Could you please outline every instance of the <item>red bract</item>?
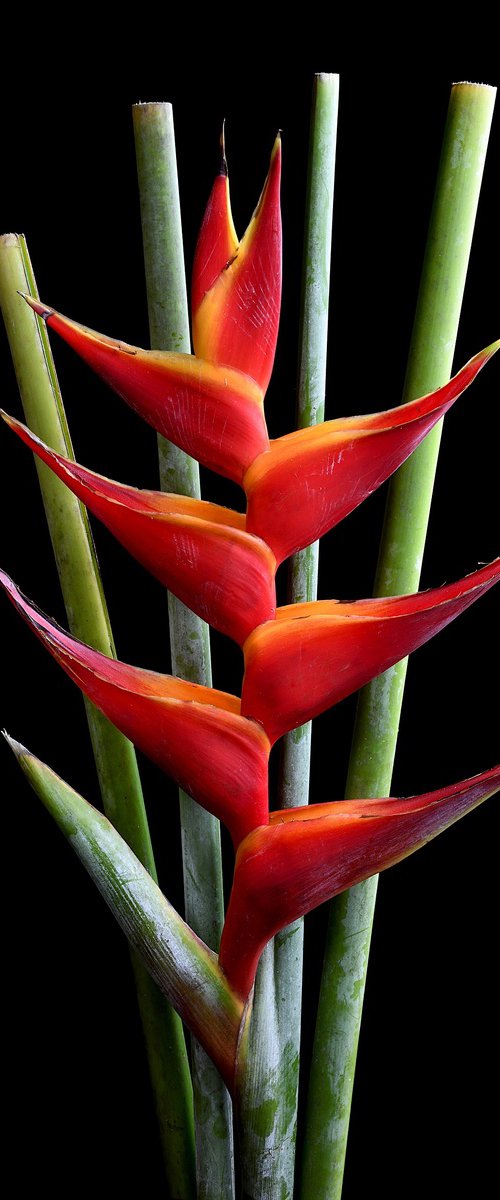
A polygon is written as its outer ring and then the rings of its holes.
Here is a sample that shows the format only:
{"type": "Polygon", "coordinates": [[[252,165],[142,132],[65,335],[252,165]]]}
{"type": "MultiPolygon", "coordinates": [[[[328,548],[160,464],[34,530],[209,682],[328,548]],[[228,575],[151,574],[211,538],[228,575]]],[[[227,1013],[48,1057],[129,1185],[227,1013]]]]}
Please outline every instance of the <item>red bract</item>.
{"type": "Polygon", "coordinates": [[[256,629],[245,644],[245,674],[242,693],[242,713],[261,722],[272,744],[283,734],[335,704],[431,638],[482,595],[500,579],[500,558],[457,582],[416,594],[344,604],[334,601],[322,601],[278,608],[275,619],[256,629]]]}
{"type": "Polygon", "coordinates": [[[214,183],[196,249],[193,273],[193,342],[196,355],[210,362],[230,365],[246,373],[257,381],[263,392],[267,389],[274,360],[278,330],[281,294],[281,222],[279,198],[281,167],[281,140],[279,136],[274,144],[269,171],[260,200],[242,241],[238,244],[231,215],[226,163],[223,155],[221,172],[214,183]]]}
{"type": "Polygon", "coordinates": [[[253,827],[268,821],[267,771],[269,750],[268,738],[258,724],[241,716],[239,699],[226,693],[168,676],[140,669],[109,658],[72,637],[50,620],[26,599],[7,575],[0,571],[0,583],[17,609],[56,660],[99,709],[197,801],[226,824],[236,845],[253,827]]]}
{"type": "Polygon", "coordinates": [[[147,351],[107,337],[74,322],[30,297],[25,297],[30,306],[138,413],[159,432],[202,463],[224,476],[241,483],[246,471],[257,455],[263,452],[269,445],[262,403],[264,393],[250,377],[230,367],[221,367],[189,355],[157,351],[147,351]]]}
{"type": "Polygon", "coordinates": [[[220,948],[220,962],[232,987],[246,1000],[250,992],[261,953],[268,941],[282,928],[333,896],[397,862],[433,838],[500,788],[500,766],[459,784],[408,799],[370,799],[317,804],[307,808],[285,810],[272,814],[270,827],[254,830],[238,849],[234,881],[220,948]]]}
{"type": "Polygon", "coordinates": [[[197,312],[205,295],[213,286],[224,269],[228,267],[233,258],[238,247],[238,239],[232,218],[229,193],[229,185],[223,126],[220,142],[221,154],[219,172],[214,182],[198,236],[193,265],[192,284],[192,312],[197,312]]]}
{"type": "Polygon", "coordinates": [[[192,796],[227,825],[236,845],[254,827],[268,822],[267,767],[270,747],[281,735],[337,702],[438,632],[500,578],[500,559],[457,583],[415,595],[343,605],[333,601],[279,608],[275,619],[257,628],[244,645],[246,666],[241,702],[229,694],[130,666],[110,659],[68,635],[26,600],[6,574],[0,571],[0,581],[14,604],[67,673],[103,712],[192,796]]]}
{"type": "Polygon", "coordinates": [[[424,437],[469,385],[483,366],[500,347],[498,340],[471,359],[451,381],[432,393],[388,411],[357,417],[342,418],[297,431],[271,442],[269,450],[259,456],[246,473],[243,483],[248,499],[247,530],[264,538],[275,554],[278,562],[317,539],[338,523],[384,482],[420,443],[424,437]]]}
{"type": "Polygon", "coordinates": [[[261,539],[245,532],[245,516],[223,507],[187,497],[131,488],[94,473],[53,451],[23,425],[6,414],[1,414],[6,422],[37,455],[110,530],[133,555],[179,598],[212,626],[231,637],[241,645],[256,626],[275,615],[275,580],[276,562],[270,549],[261,539]]]}
{"type": "Polygon", "coordinates": [[[279,562],[324,534],[375,490],[412,452],[500,346],[499,340],[471,359],[449,383],[430,394],[386,412],[334,420],[269,441],[262,405],[263,393],[248,375],[192,356],[141,350],[92,332],[27,296],[28,303],[141,415],[161,433],[204,464],[243,485],[248,501],[246,531],[264,539],[279,562]]]}

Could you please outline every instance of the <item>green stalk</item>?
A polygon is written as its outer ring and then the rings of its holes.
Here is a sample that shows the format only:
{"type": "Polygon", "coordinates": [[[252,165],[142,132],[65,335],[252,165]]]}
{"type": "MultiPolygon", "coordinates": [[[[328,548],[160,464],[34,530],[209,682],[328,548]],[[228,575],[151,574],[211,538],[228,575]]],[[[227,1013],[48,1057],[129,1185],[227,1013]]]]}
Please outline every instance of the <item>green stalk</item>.
{"type": "MultiPolygon", "coordinates": [[[[403,403],[442,385],[450,376],[496,90],[484,85],[456,84],[452,88],[408,362],[403,403]]],[[[340,1200],[358,1040],[377,887],[376,877],[338,897],[332,904],[318,1014],[310,1082],[302,1189],[303,1200],[340,1200]]],[[[440,422],[395,476],[389,491],[375,584],[375,596],[414,592],[418,588],[441,433],[440,422]]],[[[362,690],[359,699],[347,785],[347,797],[389,795],[407,664],[405,659],[362,690]]]]}
{"type": "MultiPolygon", "coordinates": [[[[190,339],[172,106],[164,102],[134,105],[133,116],[139,184],[151,347],[190,354],[190,339]]],[[[232,1200],[234,1193],[234,1166],[231,1101],[216,1069],[196,1041],[192,1044],[198,1195],[201,1200],[232,1200]]],[[[217,952],[224,918],[219,822],[180,791],[186,920],[207,945],[217,952]]],[[[173,674],[211,687],[209,627],[170,593],[168,599],[173,674]]],[[[199,464],[160,436],[158,440],[162,490],[200,497],[199,464]]]]}
{"type": "MultiPolygon", "coordinates": [[[[25,239],[9,233],[0,239],[0,300],[9,339],[26,420],[35,433],[59,452],[74,458],[67,423],[45,325],[34,314],[17,293],[38,294],[25,239]]],[[[193,1196],[193,1137],[192,1092],[182,1024],[147,972],[135,952],[132,960],[168,1178],[174,1194],[188,1200],[193,1196]]],[[[115,656],[114,644],[86,510],[48,468],[37,460],[36,466],[71,633],[109,656],[115,656]]],[[[134,747],[89,701],[85,704],[105,813],[155,880],[155,866],[134,747]]]]}
{"type": "MultiPolygon", "coordinates": [[[[254,1005],[250,1028],[243,1110],[244,1186],[248,1197],[282,1200],[293,1195],[300,1047],[303,945],[303,921],[299,920],[278,935],[262,957],[256,982],[254,1005]]],[[[297,420],[299,429],[324,421],[324,414],[332,222],[338,104],[338,74],[319,74],[314,79],[311,116],[302,285],[297,420]]],[[[311,737],[311,722],[284,738],[279,797],[280,808],[308,804],[311,737]]],[[[319,542],[292,557],[290,566],[288,602],[313,601],[317,593],[319,542]]]]}

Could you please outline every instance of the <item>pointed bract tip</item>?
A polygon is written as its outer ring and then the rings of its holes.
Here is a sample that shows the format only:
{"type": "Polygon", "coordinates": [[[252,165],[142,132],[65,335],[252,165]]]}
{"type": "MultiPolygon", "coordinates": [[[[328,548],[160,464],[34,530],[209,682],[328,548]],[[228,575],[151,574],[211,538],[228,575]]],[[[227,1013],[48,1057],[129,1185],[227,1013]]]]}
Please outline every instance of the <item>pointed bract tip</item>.
{"type": "Polygon", "coordinates": [[[19,422],[13,417],[4,410],[0,408],[0,418],[10,427],[14,429],[19,426],[19,422]]]}
{"type": "Polygon", "coordinates": [[[25,757],[30,755],[30,751],[25,746],[9,735],[5,729],[2,729],[2,735],[13,752],[16,758],[25,757]]]}
{"type": "Polygon", "coordinates": [[[25,293],[19,292],[19,294],[41,319],[46,320],[54,314],[54,310],[45,306],[37,299],[25,293]]]}
{"type": "Polygon", "coordinates": [[[225,119],[224,117],[220,135],[220,151],[221,153],[219,169],[219,175],[228,176],[228,171],[225,146],[225,119]]]}

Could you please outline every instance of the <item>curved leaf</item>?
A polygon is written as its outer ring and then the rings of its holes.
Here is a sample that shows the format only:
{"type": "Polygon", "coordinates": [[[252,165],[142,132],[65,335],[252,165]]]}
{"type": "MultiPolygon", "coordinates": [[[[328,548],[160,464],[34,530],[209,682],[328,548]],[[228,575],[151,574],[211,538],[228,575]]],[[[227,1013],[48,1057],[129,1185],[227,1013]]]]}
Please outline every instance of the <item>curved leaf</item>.
{"type": "Polygon", "coordinates": [[[149,874],[108,820],[77,793],[48,767],[22,746],[5,734],[6,739],[33,788],[57,823],[90,874],[134,949],[138,951],[153,978],[216,1064],[229,1088],[233,1085],[234,1065],[243,1006],[218,965],[217,957],[193,932],[169,903],[149,874]]]}

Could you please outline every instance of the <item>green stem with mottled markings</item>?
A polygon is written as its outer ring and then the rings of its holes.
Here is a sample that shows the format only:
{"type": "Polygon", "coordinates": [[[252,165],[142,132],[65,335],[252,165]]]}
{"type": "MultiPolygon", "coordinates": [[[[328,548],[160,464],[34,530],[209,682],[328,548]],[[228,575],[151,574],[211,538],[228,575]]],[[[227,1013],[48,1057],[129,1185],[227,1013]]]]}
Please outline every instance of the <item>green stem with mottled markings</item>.
{"type": "MultiPolygon", "coordinates": [[[[190,353],[190,342],[172,105],[165,103],[135,104],[133,116],[139,184],[151,347],[190,353]]],[[[219,823],[182,791],[180,795],[186,916],[189,925],[213,950],[218,950],[224,915],[219,823]]],[[[199,1200],[232,1200],[234,1193],[232,1114],[230,1098],[214,1066],[197,1043],[193,1041],[193,1078],[195,1113],[197,1182],[199,1200]]],[[[168,596],[173,674],[211,687],[209,627],[172,595],[168,596]]],[[[159,437],[160,481],[163,490],[200,497],[199,464],[172,444],[159,437]]]]}
{"type": "MultiPolygon", "coordinates": [[[[450,376],[495,96],[494,87],[459,83],[452,88],[411,343],[403,397],[404,403],[443,384],[450,376]]],[[[319,1006],[310,1083],[301,1200],[340,1200],[358,1039],[361,1019],[377,885],[376,877],[338,897],[332,904],[319,1006]]],[[[418,588],[441,433],[440,422],[394,477],[389,492],[374,592],[380,596],[414,592],[418,588]]],[[[359,700],[346,793],[349,798],[389,795],[407,664],[405,659],[362,690],[359,700]]]]}

